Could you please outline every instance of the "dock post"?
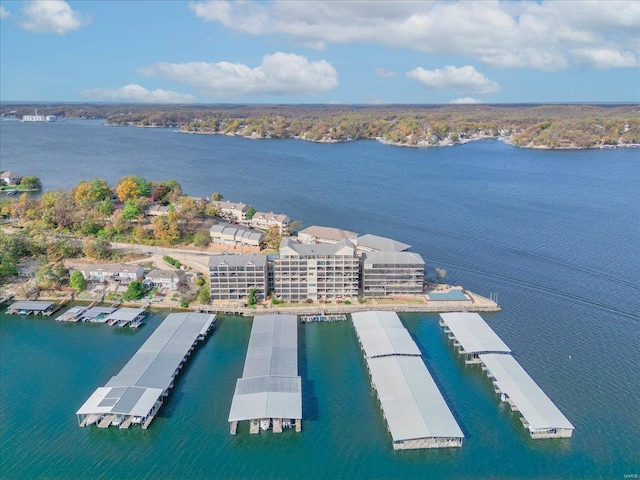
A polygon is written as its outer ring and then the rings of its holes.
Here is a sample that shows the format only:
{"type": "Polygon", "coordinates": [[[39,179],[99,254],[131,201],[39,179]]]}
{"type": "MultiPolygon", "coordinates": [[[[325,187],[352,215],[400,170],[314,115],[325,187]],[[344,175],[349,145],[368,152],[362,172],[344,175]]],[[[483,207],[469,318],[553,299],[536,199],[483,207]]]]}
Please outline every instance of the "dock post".
{"type": "Polygon", "coordinates": [[[236,421],[232,421],[230,427],[230,434],[232,435],[236,435],[237,430],[237,426],[238,422],[236,421]]]}
{"type": "Polygon", "coordinates": [[[296,419],[295,424],[296,433],[297,432],[301,432],[301,419],[296,419]]]}

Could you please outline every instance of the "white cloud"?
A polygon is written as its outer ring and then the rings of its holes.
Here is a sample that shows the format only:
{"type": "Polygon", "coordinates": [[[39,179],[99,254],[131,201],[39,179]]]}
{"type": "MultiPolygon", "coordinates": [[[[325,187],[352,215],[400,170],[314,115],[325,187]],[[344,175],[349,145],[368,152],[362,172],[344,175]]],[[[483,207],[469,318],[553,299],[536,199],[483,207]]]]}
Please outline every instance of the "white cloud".
{"type": "Polygon", "coordinates": [[[121,88],[113,89],[102,89],[98,88],[86,90],[79,92],[81,96],[94,101],[118,101],[140,103],[192,103],[195,99],[194,95],[158,89],[152,91],[136,84],[130,84],[121,88]]]}
{"type": "Polygon", "coordinates": [[[495,0],[454,2],[376,1],[345,1],[315,0],[311,2],[203,1],[190,3],[189,8],[206,22],[214,22],[234,30],[254,35],[281,34],[290,36],[300,44],[323,50],[329,43],[372,43],[436,54],[455,54],[466,55],[493,66],[503,68],[532,68],[542,70],[560,70],[584,64],[601,68],[613,68],[617,66],[638,66],[640,56],[640,43],[636,40],[640,24],[640,7],[638,1],[613,1],[572,0],[501,2],[495,0]],[[607,54],[603,60],[598,52],[604,46],[623,57],[624,61],[611,61],[613,55],[607,54]]]}
{"type": "Polygon", "coordinates": [[[571,51],[573,55],[584,63],[600,69],[605,69],[625,67],[632,67],[636,65],[636,59],[633,53],[629,51],[620,51],[608,48],[601,48],[599,49],[576,49],[571,51]]]}
{"type": "Polygon", "coordinates": [[[36,33],[53,33],[61,35],[71,31],[77,30],[81,27],[90,23],[91,19],[74,10],[63,0],[34,1],[26,2],[22,10],[23,20],[18,24],[24,29],[36,33]]]}
{"type": "Polygon", "coordinates": [[[334,67],[324,60],[310,61],[305,57],[287,53],[277,52],[263,57],[261,65],[252,68],[247,65],[227,62],[209,63],[204,62],[174,63],[158,63],[139,69],[137,73],[146,76],[161,76],[173,81],[189,84],[203,94],[210,97],[219,98],[266,94],[277,95],[310,95],[335,88],[338,84],[338,74],[334,67]]]}
{"type": "Polygon", "coordinates": [[[479,72],[472,66],[465,66],[458,68],[454,66],[446,66],[441,69],[429,70],[418,67],[406,73],[407,77],[411,78],[419,82],[423,88],[434,90],[448,90],[462,93],[477,94],[489,94],[499,92],[500,86],[495,82],[490,80],[483,74],[479,72]]]}
{"type": "Polygon", "coordinates": [[[386,68],[376,68],[375,71],[376,76],[383,78],[389,78],[394,77],[396,76],[396,72],[392,70],[384,69],[386,68]]]}
{"type": "Polygon", "coordinates": [[[481,100],[470,97],[461,97],[463,98],[458,98],[450,101],[449,103],[452,104],[480,104],[484,103],[481,100]]]}
{"type": "Polygon", "coordinates": [[[11,16],[10,12],[0,5],[0,19],[4,19],[9,17],[11,16]]]}

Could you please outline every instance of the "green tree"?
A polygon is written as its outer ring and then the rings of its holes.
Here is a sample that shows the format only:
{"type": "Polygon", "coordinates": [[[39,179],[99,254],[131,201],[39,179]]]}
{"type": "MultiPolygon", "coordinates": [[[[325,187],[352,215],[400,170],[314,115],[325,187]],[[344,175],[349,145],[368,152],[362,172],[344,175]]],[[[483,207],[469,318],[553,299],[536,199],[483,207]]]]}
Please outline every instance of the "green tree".
{"type": "Polygon", "coordinates": [[[211,300],[210,293],[210,289],[209,284],[205,282],[205,284],[201,286],[201,287],[196,298],[196,301],[201,304],[209,304],[211,300]]]}
{"type": "Polygon", "coordinates": [[[142,177],[138,175],[135,175],[129,178],[136,184],[140,196],[148,197],[151,196],[151,187],[147,180],[142,177]]]}
{"type": "Polygon", "coordinates": [[[141,216],[142,214],[139,206],[137,202],[133,200],[128,200],[125,204],[123,211],[123,217],[127,220],[132,220],[141,216]]]}
{"type": "Polygon", "coordinates": [[[107,241],[101,238],[88,238],[83,241],[83,246],[82,250],[84,255],[91,258],[98,259],[108,259],[111,257],[112,251],[110,242],[107,241]]]}
{"type": "Polygon", "coordinates": [[[87,286],[87,281],[79,270],[74,270],[71,274],[69,283],[71,287],[75,289],[79,293],[85,290],[87,286]]]}
{"type": "Polygon", "coordinates": [[[36,279],[39,286],[48,287],[58,287],[67,283],[69,279],[69,274],[67,269],[62,262],[55,262],[51,263],[44,263],[36,270],[36,279]]]}
{"type": "Polygon", "coordinates": [[[114,211],[114,207],[112,202],[109,198],[105,199],[97,205],[96,210],[104,216],[107,217],[111,215],[114,211]]]}
{"type": "Polygon", "coordinates": [[[140,300],[145,294],[145,288],[142,282],[138,281],[132,281],[128,286],[126,291],[123,296],[124,301],[140,300]]]}
{"type": "Polygon", "coordinates": [[[247,297],[247,304],[250,306],[255,306],[257,303],[257,289],[253,288],[249,290],[247,297]]]}
{"type": "Polygon", "coordinates": [[[217,192],[213,192],[211,196],[211,200],[214,201],[220,201],[224,198],[222,193],[217,192]]]}
{"type": "Polygon", "coordinates": [[[21,188],[28,189],[36,189],[40,190],[42,189],[42,185],[41,181],[38,177],[34,176],[28,176],[21,179],[20,184],[19,184],[21,188]]]}
{"type": "Polygon", "coordinates": [[[253,206],[249,206],[247,209],[246,215],[247,219],[251,220],[252,219],[256,212],[255,208],[253,206]]]}

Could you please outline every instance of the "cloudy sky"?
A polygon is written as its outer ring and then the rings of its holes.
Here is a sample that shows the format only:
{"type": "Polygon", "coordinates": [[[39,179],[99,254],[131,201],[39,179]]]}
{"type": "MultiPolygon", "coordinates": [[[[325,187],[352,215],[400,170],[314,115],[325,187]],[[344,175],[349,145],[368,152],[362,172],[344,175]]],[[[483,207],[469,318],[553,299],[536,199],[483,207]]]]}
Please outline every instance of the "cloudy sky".
{"type": "Polygon", "coordinates": [[[178,103],[500,103],[529,102],[640,102],[640,1],[444,1],[240,1],[4,1],[0,1],[0,101],[88,101],[178,103]]]}

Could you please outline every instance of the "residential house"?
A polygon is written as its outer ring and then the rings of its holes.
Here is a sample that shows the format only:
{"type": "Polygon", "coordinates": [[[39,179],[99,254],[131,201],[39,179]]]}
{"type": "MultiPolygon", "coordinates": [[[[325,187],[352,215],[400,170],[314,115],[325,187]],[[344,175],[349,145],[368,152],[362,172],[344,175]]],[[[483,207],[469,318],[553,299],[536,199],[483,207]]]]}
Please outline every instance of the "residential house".
{"type": "Polygon", "coordinates": [[[210,227],[210,232],[211,242],[224,245],[235,246],[248,246],[260,249],[264,243],[265,236],[264,232],[241,225],[230,224],[225,222],[220,222],[210,227]]]}
{"type": "Polygon", "coordinates": [[[213,201],[213,199],[210,203],[216,206],[218,216],[232,222],[242,222],[247,220],[246,214],[248,209],[248,205],[241,203],[234,203],[227,201],[213,201]]]}
{"type": "Polygon", "coordinates": [[[164,288],[174,291],[178,290],[180,286],[184,285],[186,283],[185,278],[185,273],[180,270],[170,270],[154,269],[145,275],[145,282],[153,287],[164,288]]]}
{"type": "Polygon", "coordinates": [[[352,232],[331,227],[315,226],[311,226],[299,231],[297,237],[299,243],[306,244],[335,244],[344,239],[354,242],[359,234],[352,232]]]}
{"type": "Polygon", "coordinates": [[[1,173],[0,174],[0,180],[1,180],[8,185],[18,185],[20,182],[22,178],[21,176],[13,172],[9,171],[5,171],[1,173]]]}
{"type": "Polygon", "coordinates": [[[263,212],[256,212],[251,219],[247,221],[251,227],[267,231],[274,225],[278,227],[278,231],[280,235],[288,234],[292,221],[286,214],[275,214],[272,212],[267,213],[263,212]]]}
{"type": "Polygon", "coordinates": [[[115,281],[126,283],[136,280],[140,281],[144,279],[144,268],[138,265],[118,264],[88,264],[79,270],[88,281],[96,281],[100,282],[115,281]]]}

